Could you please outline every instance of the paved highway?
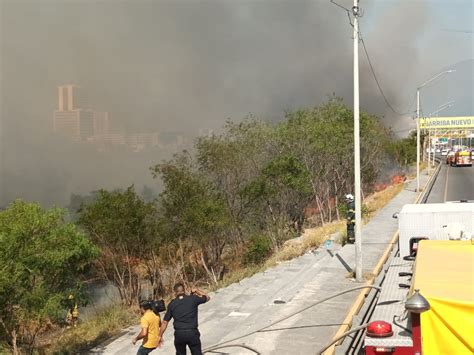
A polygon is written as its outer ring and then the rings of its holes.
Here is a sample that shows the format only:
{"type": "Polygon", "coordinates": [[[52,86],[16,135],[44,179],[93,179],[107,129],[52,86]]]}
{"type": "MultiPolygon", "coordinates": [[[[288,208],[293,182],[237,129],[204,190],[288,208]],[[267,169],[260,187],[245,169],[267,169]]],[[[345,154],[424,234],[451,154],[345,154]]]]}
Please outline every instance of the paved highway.
{"type": "Polygon", "coordinates": [[[474,167],[451,167],[445,164],[445,157],[443,157],[441,170],[426,203],[441,203],[449,201],[458,201],[462,199],[474,200],[474,167]]]}

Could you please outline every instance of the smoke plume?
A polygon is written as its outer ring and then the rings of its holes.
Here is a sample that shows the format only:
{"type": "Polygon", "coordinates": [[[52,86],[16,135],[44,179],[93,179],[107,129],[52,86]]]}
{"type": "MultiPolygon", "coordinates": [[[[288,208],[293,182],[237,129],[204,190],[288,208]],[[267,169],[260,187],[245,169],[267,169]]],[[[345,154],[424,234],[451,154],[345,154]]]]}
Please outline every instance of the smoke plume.
{"type": "MultiPolygon", "coordinates": [[[[325,0],[279,0],[125,1],[34,0],[28,1],[2,1],[1,6],[1,178],[0,207],[18,197],[50,204],[66,205],[71,193],[84,193],[101,187],[108,188],[122,187],[134,183],[138,186],[155,184],[147,168],[167,155],[159,150],[147,153],[113,152],[98,154],[93,147],[74,144],[53,135],[53,111],[57,105],[57,85],[78,84],[87,90],[93,108],[108,112],[113,126],[119,130],[134,132],[178,132],[194,137],[201,128],[219,129],[228,117],[238,121],[250,113],[268,120],[280,120],[284,110],[317,105],[333,93],[344,98],[350,106],[352,101],[352,29],[345,11],[325,0]]],[[[399,110],[407,109],[413,99],[415,85],[442,66],[449,65],[455,59],[471,58],[465,46],[448,54],[425,40],[438,31],[429,1],[398,1],[381,6],[372,1],[360,1],[365,14],[361,21],[361,30],[376,71],[388,99],[399,110]],[[428,54],[437,58],[430,61],[428,54]]],[[[361,105],[363,109],[384,116],[388,125],[397,128],[411,125],[410,114],[400,117],[391,113],[383,102],[361,49],[361,105]]],[[[351,0],[340,0],[341,5],[351,8],[351,0]]]]}

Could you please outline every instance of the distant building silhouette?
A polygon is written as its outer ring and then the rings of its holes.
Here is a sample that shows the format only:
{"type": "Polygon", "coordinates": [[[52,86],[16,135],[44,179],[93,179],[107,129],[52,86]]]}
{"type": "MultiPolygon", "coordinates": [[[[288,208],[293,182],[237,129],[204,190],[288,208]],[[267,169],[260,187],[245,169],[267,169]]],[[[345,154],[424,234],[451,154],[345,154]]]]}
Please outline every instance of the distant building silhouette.
{"type": "Polygon", "coordinates": [[[107,125],[108,118],[106,113],[97,113],[90,109],[84,90],[80,87],[75,85],[64,85],[58,87],[58,109],[54,111],[54,132],[67,137],[73,140],[93,140],[97,127],[100,126],[100,129],[107,125]]]}
{"type": "Polygon", "coordinates": [[[133,151],[138,152],[159,146],[159,138],[158,133],[154,132],[155,133],[136,133],[130,134],[127,138],[128,144],[132,149],[133,151]]]}
{"type": "Polygon", "coordinates": [[[96,112],[98,111],[94,112],[94,137],[95,137],[103,135],[108,135],[110,131],[110,125],[108,112],[96,112]]]}
{"type": "Polygon", "coordinates": [[[64,85],[58,87],[58,111],[73,111],[79,109],[90,109],[85,90],[80,86],[69,84],[71,85],[64,85]]]}
{"type": "MultiPolygon", "coordinates": [[[[92,109],[87,99],[85,90],[79,86],[71,84],[67,85],[58,86],[58,104],[57,108],[54,112],[54,132],[77,142],[85,142],[95,145],[98,151],[106,151],[110,149],[127,149],[135,152],[139,152],[164,146],[163,145],[157,132],[149,132],[127,134],[124,129],[112,129],[108,112],[100,112],[92,109]]],[[[176,132],[168,132],[165,136],[165,147],[176,149],[184,144],[185,138],[176,132]]]]}

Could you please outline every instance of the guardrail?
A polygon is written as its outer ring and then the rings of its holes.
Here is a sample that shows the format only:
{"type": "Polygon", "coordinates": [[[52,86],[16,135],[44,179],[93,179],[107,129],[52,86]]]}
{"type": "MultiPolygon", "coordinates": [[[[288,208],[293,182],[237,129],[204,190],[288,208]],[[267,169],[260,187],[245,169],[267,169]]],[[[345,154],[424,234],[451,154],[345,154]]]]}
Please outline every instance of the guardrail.
{"type": "Polygon", "coordinates": [[[438,164],[435,170],[429,180],[425,188],[420,195],[421,195],[421,198],[419,202],[416,203],[426,203],[427,200],[436,180],[438,175],[441,168],[441,159],[439,158],[435,158],[436,163],[438,164]]]}

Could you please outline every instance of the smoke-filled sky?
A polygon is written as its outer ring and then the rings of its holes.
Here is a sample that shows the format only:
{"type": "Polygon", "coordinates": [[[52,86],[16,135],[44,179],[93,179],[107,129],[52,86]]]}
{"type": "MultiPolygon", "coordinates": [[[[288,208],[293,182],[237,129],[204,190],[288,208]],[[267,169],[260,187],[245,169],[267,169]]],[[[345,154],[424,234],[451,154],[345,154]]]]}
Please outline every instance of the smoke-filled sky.
{"type": "MultiPolygon", "coordinates": [[[[238,121],[250,113],[269,120],[279,120],[287,109],[312,106],[322,102],[333,92],[352,104],[352,32],[346,12],[325,0],[149,0],[116,1],[112,0],[2,0],[1,5],[1,117],[0,206],[17,197],[52,204],[67,204],[70,193],[84,193],[100,187],[110,188],[136,184],[154,184],[146,167],[160,160],[160,156],[142,156],[138,154],[97,156],[92,149],[80,148],[55,139],[52,134],[53,111],[56,107],[56,86],[71,83],[80,85],[86,89],[95,109],[108,111],[113,125],[131,131],[182,131],[193,136],[199,128],[220,128],[228,117],[238,121]]],[[[360,0],[364,15],[360,20],[361,31],[378,77],[388,99],[398,111],[413,110],[412,102],[417,85],[443,69],[454,66],[459,70],[427,88],[423,98],[424,111],[434,110],[446,101],[456,100],[456,105],[443,113],[447,115],[473,115],[474,2],[470,0],[360,0]]],[[[384,116],[386,124],[402,131],[414,123],[411,119],[394,115],[388,110],[376,87],[361,48],[361,105],[363,109],[384,116]]],[[[339,0],[340,5],[351,8],[352,0],[339,0]]]]}

